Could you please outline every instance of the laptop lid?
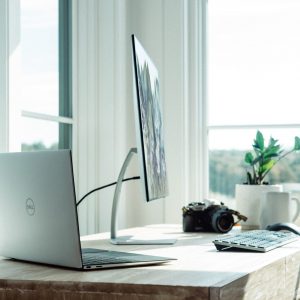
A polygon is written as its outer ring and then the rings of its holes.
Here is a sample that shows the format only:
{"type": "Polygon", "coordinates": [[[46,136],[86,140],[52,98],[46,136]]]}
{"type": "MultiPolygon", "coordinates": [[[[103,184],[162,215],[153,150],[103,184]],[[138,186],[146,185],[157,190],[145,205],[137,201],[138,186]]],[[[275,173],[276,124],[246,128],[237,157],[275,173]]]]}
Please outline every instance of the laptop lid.
{"type": "Polygon", "coordinates": [[[50,264],[75,268],[82,268],[82,263],[77,212],[75,202],[75,195],[71,154],[71,150],[61,150],[57,151],[49,151],[17,153],[0,153],[0,255],[17,259],[34,262],[50,264]]]}

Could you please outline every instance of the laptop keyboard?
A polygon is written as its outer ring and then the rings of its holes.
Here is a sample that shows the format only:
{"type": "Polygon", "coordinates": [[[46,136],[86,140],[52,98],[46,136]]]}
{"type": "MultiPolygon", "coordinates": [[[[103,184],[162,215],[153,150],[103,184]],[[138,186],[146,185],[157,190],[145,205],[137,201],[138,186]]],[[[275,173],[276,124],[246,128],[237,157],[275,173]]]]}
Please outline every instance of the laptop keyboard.
{"type": "Polygon", "coordinates": [[[82,253],[83,265],[87,266],[90,265],[101,265],[114,264],[147,262],[162,261],[167,261],[171,259],[164,257],[153,256],[132,253],[115,251],[101,250],[89,248],[82,249],[82,253]]]}

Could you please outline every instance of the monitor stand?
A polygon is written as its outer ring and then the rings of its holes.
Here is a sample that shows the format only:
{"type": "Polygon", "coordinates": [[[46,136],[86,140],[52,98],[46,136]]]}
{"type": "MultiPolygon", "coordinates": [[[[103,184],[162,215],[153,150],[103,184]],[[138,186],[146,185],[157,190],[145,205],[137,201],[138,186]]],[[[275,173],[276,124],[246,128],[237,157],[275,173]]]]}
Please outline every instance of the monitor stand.
{"type": "Polygon", "coordinates": [[[125,173],[128,166],[133,155],[137,153],[137,148],[131,148],[129,151],[120,171],[117,182],[114,195],[112,208],[111,225],[111,243],[117,245],[168,245],[176,243],[176,239],[169,239],[162,236],[158,238],[153,239],[147,239],[147,236],[143,237],[146,239],[137,239],[133,236],[125,236],[117,237],[117,214],[121,188],[125,173]]]}

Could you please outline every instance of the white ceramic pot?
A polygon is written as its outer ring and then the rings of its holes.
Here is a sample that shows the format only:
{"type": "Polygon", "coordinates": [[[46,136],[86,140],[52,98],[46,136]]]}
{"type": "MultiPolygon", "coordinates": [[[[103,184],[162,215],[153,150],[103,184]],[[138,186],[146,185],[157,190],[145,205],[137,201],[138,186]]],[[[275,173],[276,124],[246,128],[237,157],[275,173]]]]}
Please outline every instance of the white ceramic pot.
{"type": "Polygon", "coordinates": [[[264,193],[268,192],[277,191],[282,191],[282,185],[257,185],[237,184],[235,190],[236,207],[239,212],[244,215],[248,218],[246,222],[241,221],[242,229],[250,230],[255,229],[262,229],[262,225],[260,220],[261,210],[263,206],[262,204],[262,200],[264,193]]]}

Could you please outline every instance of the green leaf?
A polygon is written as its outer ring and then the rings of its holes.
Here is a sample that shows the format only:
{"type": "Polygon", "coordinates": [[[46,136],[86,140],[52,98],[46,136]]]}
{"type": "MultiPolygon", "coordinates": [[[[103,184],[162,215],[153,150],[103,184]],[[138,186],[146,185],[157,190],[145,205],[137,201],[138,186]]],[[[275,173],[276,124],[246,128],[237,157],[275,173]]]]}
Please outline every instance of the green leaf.
{"type": "Polygon", "coordinates": [[[268,146],[265,151],[264,156],[265,158],[278,157],[282,152],[281,148],[280,150],[280,145],[275,145],[271,146],[268,146]]]}
{"type": "Polygon", "coordinates": [[[255,144],[257,147],[258,148],[262,151],[264,150],[264,139],[263,134],[259,131],[257,131],[256,136],[255,144]]]}
{"type": "Polygon", "coordinates": [[[253,161],[253,156],[251,152],[247,152],[249,153],[246,153],[244,160],[245,162],[251,165],[253,161]]]}
{"type": "Polygon", "coordinates": [[[276,161],[272,159],[265,161],[261,166],[259,171],[261,172],[259,173],[263,173],[269,170],[275,165],[276,161]]]}
{"type": "Polygon", "coordinates": [[[265,154],[264,158],[267,159],[277,157],[279,157],[280,153],[267,153],[269,154],[265,154]]]}
{"type": "Polygon", "coordinates": [[[268,147],[272,147],[277,145],[275,144],[279,141],[274,139],[275,138],[270,137],[269,143],[268,147]]]}
{"type": "Polygon", "coordinates": [[[295,138],[294,150],[296,151],[300,150],[300,139],[297,135],[295,138]]]}

